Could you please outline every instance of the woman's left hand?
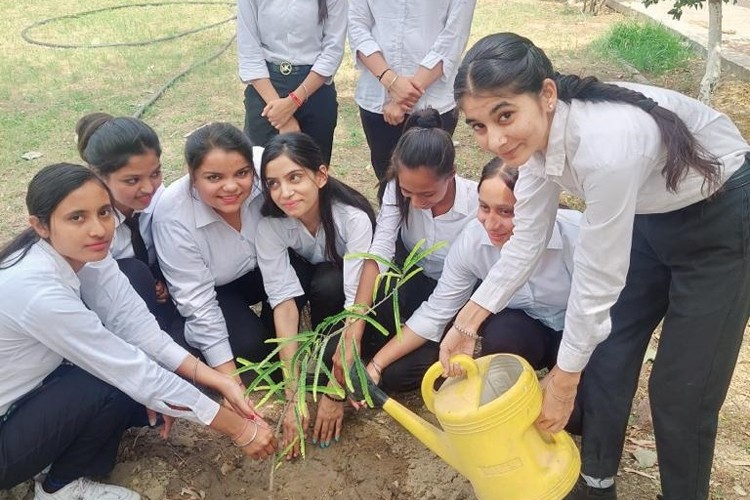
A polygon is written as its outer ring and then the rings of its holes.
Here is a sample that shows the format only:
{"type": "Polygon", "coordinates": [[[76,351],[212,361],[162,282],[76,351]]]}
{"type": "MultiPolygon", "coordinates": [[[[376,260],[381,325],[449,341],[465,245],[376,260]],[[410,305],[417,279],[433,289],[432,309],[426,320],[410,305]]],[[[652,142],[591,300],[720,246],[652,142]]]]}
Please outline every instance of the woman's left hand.
{"type": "Polygon", "coordinates": [[[551,433],[555,433],[564,429],[573,411],[577,389],[580,379],[580,372],[566,372],[555,366],[540,383],[543,390],[543,399],[541,412],[535,423],[538,429],[551,433]]]}
{"type": "Polygon", "coordinates": [[[273,127],[280,130],[294,114],[298,108],[294,101],[289,97],[285,97],[272,100],[266,104],[261,114],[263,117],[267,118],[273,127]]]}
{"type": "Polygon", "coordinates": [[[166,303],[169,298],[169,294],[168,289],[165,283],[161,280],[157,280],[155,285],[156,297],[157,303],[162,304],[166,303]]]}
{"type": "Polygon", "coordinates": [[[344,402],[336,402],[325,396],[322,396],[319,401],[312,439],[313,444],[319,443],[320,447],[324,448],[328,447],[333,439],[337,442],[339,441],[343,421],[344,407],[344,402]]]}
{"type": "Polygon", "coordinates": [[[222,374],[226,379],[220,391],[224,399],[224,405],[236,413],[246,418],[252,419],[256,417],[263,417],[255,409],[251,401],[246,395],[244,386],[237,382],[233,377],[222,374]]]}

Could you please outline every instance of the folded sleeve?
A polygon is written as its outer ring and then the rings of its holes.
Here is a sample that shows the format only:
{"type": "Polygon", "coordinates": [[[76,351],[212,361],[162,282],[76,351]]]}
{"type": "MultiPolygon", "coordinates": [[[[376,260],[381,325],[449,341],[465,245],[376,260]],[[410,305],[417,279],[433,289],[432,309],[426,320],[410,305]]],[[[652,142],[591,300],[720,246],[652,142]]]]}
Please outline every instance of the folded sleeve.
{"type": "Polygon", "coordinates": [[[324,23],[322,44],[320,53],[313,65],[312,70],[322,76],[327,77],[333,77],[338,69],[343,58],[347,26],[347,7],[346,0],[328,0],[328,16],[324,23]]]}
{"type": "Polygon", "coordinates": [[[287,230],[280,223],[280,219],[266,217],[261,220],[257,228],[256,249],[259,267],[263,277],[263,282],[270,306],[274,308],[286,300],[305,295],[296,272],[291,264],[288,251],[289,245],[280,233],[287,230]]]}
{"type": "Polygon", "coordinates": [[[237,0],[237,20],[236,24],[237,42],[237,49],[240,79],[246,83],[256,79],[269,78],[269,74],[265,61],[260,39],[260,31],[258,27],[258,12],[256,0],[237,0]]]}

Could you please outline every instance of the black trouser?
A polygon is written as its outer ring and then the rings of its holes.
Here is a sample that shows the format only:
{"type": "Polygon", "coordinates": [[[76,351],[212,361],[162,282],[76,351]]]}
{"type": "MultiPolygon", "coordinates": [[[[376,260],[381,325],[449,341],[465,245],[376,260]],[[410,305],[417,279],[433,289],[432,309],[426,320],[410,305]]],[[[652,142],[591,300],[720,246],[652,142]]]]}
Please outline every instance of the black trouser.
{"type": "Polygon", "coordinates": [[[301,285],[305,293],[303,297],[297,298],[297,303],[300,310],[304,303],[309,301],[312,328],[314,328],[325,318],[337,314],[344,309],[345,297],[343,285],[343,269],[339,266],[332,262],[324,262],[316,264],[312,264],[295,252],[289,250],[290,260],[296,272],[301,285]]]}
{"type": "Polygon", "coordinates": [[[523,310],[505,309],[489,317],[482,327],[481,355],[500,353],[506,353],[515,354],[524,358],[536,370],[544,368],[551,368],[555,365],[562,333],[546,326],[542,322],[527,315],[523,310]]]}
{"type": "Polygon", "coordinates": [[[122,434],[128,427],[147,424],[145,408],[120,391],[77,367],[70,365],[62,365],[46,378],[42,386],[32,391],[14,404],[6,415],[0,419],[0,489],[7,489],[31,478],[51,464],[49,475],[59,482],[70,482],[84,476],[101,476],[110,472],[114,467],[122,434]]]}
{"type": "MultiPolygon", "coordinates": [[[[396,145],[403,132],[403,125],[393,126],[384,121],[384,114],[374,113],[359,107],[362,126],[370,150],[371,162],[379,184],[378,197],[381,201],[385,187],[384,179],[391,160],[391,156],[396,145]]],[[[458,117],[458,107],[441,115],[442,128],[452,135],[457,125],[458,117]]]]}
{"type": "MultiPolygon", "coordinates": [[[[338,105],[335,85],[332,81],[330,85],[323,84],[295,113],[294,117],[298,121],[301,131],[311,136],[319,146],[326,164],[330,164],[334,132],[337,122],[338,105]]],[[[244,101],[246,112],[244,130],[254,145],[265,147],[266,143],[274,136],[278,134],[278,130],[270,124],[267,118],[260,116],[266,103],[252,85],[248,85],[245,90],[244,101]]],[[[285,76],[280,73],[277,65],[268,64],[270,80],[274,88],[280,97],[284,97],[299,87],[309,73],[311,66],[295,66],[291,74],[285,76]]],[[[297,96],[301,99],[305,98],[304,94],[297,96]]]]}
{"type": "Polygon", "coordinates": [[[123,258],[116,261],[121,271],[125,275],[136,292],[144,301],[148,309],[155,317],[161,329],[174,338],[179,337],[184,328],[184,319],[179,313],[171,298],[162,304],[157,302],[155,286],[156,279],[153,270],[136,258],[123,258]]]}
{"type": "Polygon", "coordinates": [[[267,301],[260,270],[256,268],[232,282],[215,288],[219,305],[222,311],[229,335],[229,341],[235,358],[242,357],[255,362],[263,360],[274,348],[275,344],[266,342],[266,340],[273,337],[274,332],[272,311],[267,301]],[[262,303],[261,317],[257,316],[249,307],[258,303],[262,303]]]}
{"type": "Polygon", "coordinates": [[[596,348],[586,368],[580,389],[583,433],[582,449],[583,473],[596,478],[615,477],[620,461],[629,414],[642,363],[652,332],[663,318],[662,332],[649,383],[649,389],[663,495],[666,500],[707,499],[719,410],[725,398],[750,312],[750,177],[750,161],[726,183],[723,191],[714,198],[668,213],[635,216],[630,265],[625,286],[611,311],[612,330],[610,336],[596,348]]]}

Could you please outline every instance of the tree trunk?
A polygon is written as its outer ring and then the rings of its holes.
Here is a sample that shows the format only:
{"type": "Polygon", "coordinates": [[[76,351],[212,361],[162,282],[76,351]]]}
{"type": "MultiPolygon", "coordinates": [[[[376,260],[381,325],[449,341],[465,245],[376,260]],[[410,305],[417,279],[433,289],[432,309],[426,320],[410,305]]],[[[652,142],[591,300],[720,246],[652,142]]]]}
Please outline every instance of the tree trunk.
{"type": "Polygon", "coordinates": [[[721,71],[721,50],[722,28],[722,0],[708,0],[709,22],[709,27],[706,70],[700,86],[699,96],[699,100],[706,104],[710,104],[711,97],[715,88],[718,83],[721,71]]]}

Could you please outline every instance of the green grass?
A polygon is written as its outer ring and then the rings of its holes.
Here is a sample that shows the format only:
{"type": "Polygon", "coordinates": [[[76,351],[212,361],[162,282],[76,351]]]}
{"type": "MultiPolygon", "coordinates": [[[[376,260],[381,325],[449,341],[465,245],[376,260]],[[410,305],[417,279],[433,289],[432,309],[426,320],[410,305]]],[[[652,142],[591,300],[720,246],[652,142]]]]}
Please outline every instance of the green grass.
{"type": "Polygon", "coordinates": [[[606,56],[614,55],[633,65],[639,71],[658,76],[670,71],[683,67],[695,55],[684,40],[668,30],[660,24],[649,22],[644,23],[631,20],[615,24],[605,35],[593,45],[606,56]]]}

